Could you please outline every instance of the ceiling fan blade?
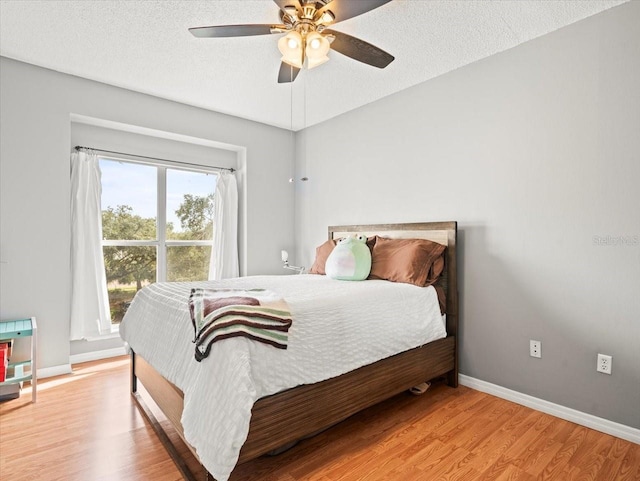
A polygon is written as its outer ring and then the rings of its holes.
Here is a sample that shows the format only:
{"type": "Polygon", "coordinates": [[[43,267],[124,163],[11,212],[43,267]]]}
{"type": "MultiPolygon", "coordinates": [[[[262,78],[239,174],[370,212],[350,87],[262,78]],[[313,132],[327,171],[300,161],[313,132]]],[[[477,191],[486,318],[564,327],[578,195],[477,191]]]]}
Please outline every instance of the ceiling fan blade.
{"type": "MultiPolygon", "coordinates": [[[[320,15],[329,9],[333,14],[335,19],[333,23],[339,22],[362,14],[377,8],[391,1],[392,0],[332,0],[319,10],[318,11],[320,15]]],[[[287,0],[273,0],[277,3],[282,2],[286,3],[287,0]]]]}
{"type": "Polygon", "coordinates": [[[351,36],[344,33],[326,29],[323,31],[323,35],[332,34],[335,38],[331,45],[331,49],[356,60],[382,69],[389,65],[394,59],[394,57],[381,49],[360,39],[351,36]]]}
{"type": "Polygon", "coordinates": [[[242,25],[227,25],[189,28],[189,31],[196,37],[202,38],[250,36],[272,34],[272,29],[287,28],[283,25],[259,24],[246,24],[242,25]]]}
{"type": "Polygon", "coordinates": [[[278,83],[286,83],[293,82],[296,78],[300,70],[300,69],[291,66],[281,61],[278,77],[278,83]]]}

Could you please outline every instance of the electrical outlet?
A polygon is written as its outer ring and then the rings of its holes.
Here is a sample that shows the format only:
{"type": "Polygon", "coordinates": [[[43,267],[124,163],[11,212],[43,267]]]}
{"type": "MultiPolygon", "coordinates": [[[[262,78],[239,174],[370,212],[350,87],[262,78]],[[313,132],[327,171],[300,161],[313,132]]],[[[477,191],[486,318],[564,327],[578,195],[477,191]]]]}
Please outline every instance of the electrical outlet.
{"type": "Polygon", "coordinates": [[[541,341],[531,340],[530,341],[530,356],[533,357],[537,358],[541,358],[541,341]]]}
{"type": "Polygon", "coordinates": [[[612,371],[612,356],[603,354],[598,354],[597,361],[597,371],[602,373],[611,375],[612,371]]]}

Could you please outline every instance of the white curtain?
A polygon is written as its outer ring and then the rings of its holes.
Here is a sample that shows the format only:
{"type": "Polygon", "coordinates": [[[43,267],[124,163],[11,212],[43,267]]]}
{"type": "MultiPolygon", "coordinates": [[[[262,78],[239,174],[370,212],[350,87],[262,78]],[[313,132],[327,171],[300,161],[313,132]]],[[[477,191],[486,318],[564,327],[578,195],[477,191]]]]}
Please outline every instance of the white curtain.
{"type": "Polygon", "coordinates": [[[101,173],[97,156],[93,153],[80,151],[71,154],[71,222],[72,226],[71,253],[72,283],[71,302],[70,339],[74,340],[90,338],[111,332],[111,323],[103,255],[101,243],[102,235],[101,208],[101,173]]]}
{"type": "Polygon", "coordinates": [[[212,249],[209,272],[209,280],[216,280],[237,277],[239,276],[238,247],[237,233],[238,227],[238,198],[237,183],[234,173],[223,171],[218,176],[214,200],[214,245],[212,249]]]}

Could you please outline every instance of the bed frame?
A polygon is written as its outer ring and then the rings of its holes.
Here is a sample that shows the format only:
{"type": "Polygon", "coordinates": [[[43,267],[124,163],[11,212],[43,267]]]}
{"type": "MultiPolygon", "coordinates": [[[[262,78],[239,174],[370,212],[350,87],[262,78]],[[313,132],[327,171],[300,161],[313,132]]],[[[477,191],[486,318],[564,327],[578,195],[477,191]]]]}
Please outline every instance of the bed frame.
{"type": "MultiPolygon", "coordinates": [[[[299,386],[258,400],[253,407],[248,437],[240,452],[238,465],[317,433],[364,409],[429,380],[444,376],[450,386],[457,387],[458,381],[458,298],[456,252],[457,222],[427,223],[335,226],[328,229],[329,239],[336,239],[352,233],[359,233],[396,238],[417,238],[428,239],[447,246],[445,253],[445,270],[438,283],[444,289],[446,296],[446,317],[447,337],[363,367],[340,376],[314,384],[299,386]]],[[[131,392],[137,404],[158,435],[187,481],[196,479],[180,454],[138,392],[137,384],[139,380],[153,401],[171,423],[179,435],[184,441],[181,419],[183,404],[182,392],[164,378],[144,359],[132,352],[131,392]]],[[[185,442],[195,457],[196,452],[185,442]]]]}

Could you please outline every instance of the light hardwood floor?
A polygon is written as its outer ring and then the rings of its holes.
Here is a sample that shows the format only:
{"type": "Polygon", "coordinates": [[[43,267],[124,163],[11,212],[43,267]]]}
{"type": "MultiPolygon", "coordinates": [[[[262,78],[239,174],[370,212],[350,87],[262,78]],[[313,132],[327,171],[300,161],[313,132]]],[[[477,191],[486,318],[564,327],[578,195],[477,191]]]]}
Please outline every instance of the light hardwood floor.
{"type": "MultiPolygon", "coordinates": [[[[356,481],[391,480],[530,481],[535,480],[640,481],[640,445],[633,444],[464,387],[453,389],[443,385],[436,385],[421,398],[403,394],[363,412],[278,456],[262,458],[238,467],[230,481],[356,481]]],[[[163,481],[182,480],[181,476],[153,432],[144,422],[129,394],[129,360],[124,357],[74,366],[74,374],[43,380],[39,385],[38,404],[31,404],[29,388],[25,389],[19,399],[0,404],[0,478],[13,481],[89,481],[98,480],[163,481]]]]}

